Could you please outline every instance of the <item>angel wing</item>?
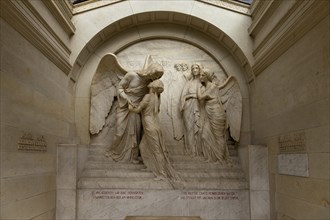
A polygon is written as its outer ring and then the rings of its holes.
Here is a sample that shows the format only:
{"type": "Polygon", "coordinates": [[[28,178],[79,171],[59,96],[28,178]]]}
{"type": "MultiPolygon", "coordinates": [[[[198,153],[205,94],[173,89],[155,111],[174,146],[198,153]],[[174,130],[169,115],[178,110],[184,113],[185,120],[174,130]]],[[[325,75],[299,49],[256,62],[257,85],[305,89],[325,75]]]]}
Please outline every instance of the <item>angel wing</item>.
{"type": "Polygon", "coordinates": [[[116,56],[112,53],[107,54],[101,59],[91,83],[91,97],[90,120],[90,133],[95,134],[99,133],[102,129],[106,121],[106,117],[107,117],[113,104],[114,98],[117,94],[116,87],[121,79],[127,72],[119,63],[116,56]]]}
{"type": "Polygon", "coordinates": [[[242,112],[242,96],[240,90],[239,85],[235,77],[231,76],[223,83],[223,84],[219,86],[220,95],[220,99],[225,108],[227,121],[227,125],[229,128],[230,134],[232,138],[236,141],[239,141],[240,135],[241,124],[242,112]]]}

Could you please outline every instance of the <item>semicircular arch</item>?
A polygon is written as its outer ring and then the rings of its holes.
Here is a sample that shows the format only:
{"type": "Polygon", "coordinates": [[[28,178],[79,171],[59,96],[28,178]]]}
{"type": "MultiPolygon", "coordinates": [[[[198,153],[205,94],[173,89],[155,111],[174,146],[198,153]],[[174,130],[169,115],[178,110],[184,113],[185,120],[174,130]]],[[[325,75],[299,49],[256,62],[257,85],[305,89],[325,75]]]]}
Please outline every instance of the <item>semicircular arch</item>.
{"type": "MultiPolygon", "coordinates": [[[[72,74],[76,80],[75,93],[76,91],[75,112],[75,119],[78,136],[82,144],[89,144],[89,120],[90,98],[90,85],[98,64],[102,57],[106,54],[110,52],[115,54],[136,43],[152,39],[171,39],[181,41],[195,46],[201,49],[211,56],[224,70],[227,75],[234,75],[238,80],[242,91],[243,99],[243,115],[242,132],[249,132],[250,128],[249,119],[249,98],[248,83],[252,76],[250,63],[242,51],[232,39],[222,31],[213,25],[201,19],[187,15],[170,12],[164,12],[161,20],[155,18],[155,12],[146,12],[129,16],[110,24],[99,32],[86,44],[77,57],[72,74]],[[175,15],[186,16],[179,21],[174,19],[175,15]]],[[[243,139],[241,143],[247,142],[243,139]]]]}

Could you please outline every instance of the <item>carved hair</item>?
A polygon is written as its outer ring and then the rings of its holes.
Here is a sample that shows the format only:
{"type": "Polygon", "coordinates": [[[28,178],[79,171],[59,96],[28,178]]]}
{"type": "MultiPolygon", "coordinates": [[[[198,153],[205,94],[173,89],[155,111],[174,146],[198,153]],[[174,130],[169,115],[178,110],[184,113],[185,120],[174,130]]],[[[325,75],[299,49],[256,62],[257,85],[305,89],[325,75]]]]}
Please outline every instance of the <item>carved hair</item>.
{"type": "Polygon", "coordinates": [[[207,78],[211,83],[215,77],[215,73],[214,72],[210,72],[212,71],[208,69],[203,69],[203,71],[205,74],[207,78]]]}
{"type": "Polygon", "coordinates": [[[154,62],[149,65],[148,66],[147,68],[143,70],[141,75],[149,77],[156,79],[157,79],[161,78],[164,72],[164,70],[163,66],[158,63],[157,63],[154,62]],[[151,76],[155,76],[156,77],[151,77],[151,76]]]}
{"type": "Polygon", "coordinates": [[[163,92],[164,89],[164,85],[162,81],[160,80],[156,80],[152,81],[152,82],[148,84],[148,88],[152,88],[159,93],[163,92]]]}
{"type": "Polygon", "coordinates": [[[198,67],[201,71],[203,67],[200,63],[195,63],[191,65],[191,70],[193,66],[198,66],[198,67]]]}

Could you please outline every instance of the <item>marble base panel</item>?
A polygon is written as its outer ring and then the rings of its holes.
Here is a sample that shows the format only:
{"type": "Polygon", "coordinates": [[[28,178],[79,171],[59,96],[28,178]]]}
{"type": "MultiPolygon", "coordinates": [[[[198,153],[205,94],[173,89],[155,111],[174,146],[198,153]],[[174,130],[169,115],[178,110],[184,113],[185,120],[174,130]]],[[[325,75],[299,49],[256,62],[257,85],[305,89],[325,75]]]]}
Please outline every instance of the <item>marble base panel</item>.
{"type": "Polygon", "coordinates": [[[102,220],[100,219],[123,220],[129,216],[183,216],[181,217],[198,216],[204,220],[215,220],[246,219],[250,219],[249,194],[249,190],[145,190],[135,189],[137,190],[121,189],[78,189],[77,219],[102,220]]]}
{"type": "Polygon", "coordinates": [[[141,216],[129,216],[124,219],[126,220],[203,220],[199,217],[181,217],[165,216],[157,217],[141,216]]]}

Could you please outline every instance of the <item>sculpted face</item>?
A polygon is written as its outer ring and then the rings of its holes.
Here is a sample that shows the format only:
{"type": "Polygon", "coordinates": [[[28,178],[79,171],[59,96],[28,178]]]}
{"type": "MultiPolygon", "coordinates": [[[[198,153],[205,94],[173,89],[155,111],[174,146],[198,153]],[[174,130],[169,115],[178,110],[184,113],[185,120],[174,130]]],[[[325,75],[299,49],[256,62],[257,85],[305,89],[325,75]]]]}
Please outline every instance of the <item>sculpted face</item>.
{"type": "Polygon", "coordinates": [[[208,77],[206,73],[203,71],[201,71],[200,74],[200,81],[203,82],[207,82],[208,81],[208,77]]]}
{"type": "Polygon", "coordinates": [[[195,64],[191,66],[191,72],[194,77],[198,76],[200,73],[200,67],[196,64],[195,64]]]}

